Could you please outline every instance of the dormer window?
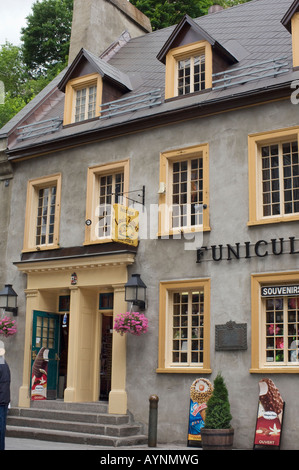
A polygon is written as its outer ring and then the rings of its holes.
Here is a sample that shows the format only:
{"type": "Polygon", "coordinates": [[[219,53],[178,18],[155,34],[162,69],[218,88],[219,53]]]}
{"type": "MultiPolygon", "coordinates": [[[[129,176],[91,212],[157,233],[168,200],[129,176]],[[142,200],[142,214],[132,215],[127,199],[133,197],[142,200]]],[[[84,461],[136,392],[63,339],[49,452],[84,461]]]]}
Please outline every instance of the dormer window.
{"type": "Polygon", "coordinates": [[[236,63],[237,59],[225,48],[212,37],[189,16],[185,15],[181,22],[177,25],[157,56],[158,60],[165,65],[165,99],[187,96],[193,93],[197,93],[212,88],[212,74],[224,71],[231,65],[236,63]]]}
{"type": "Polygon", "coordinates": [[[66,102],[64,119],[64,124],[75,123],[94,118],[99,115],[101,100],[102,78],[97,74],[92,74],[71,80],[67,83],[65,92],[66,96],[65,101],[66,102]]]}
{"type": "Polygon", "coordinates": [[[281,21],[287,30],[291,33],[292,37],[293,64],[294,69],[295,68],[299,67],[299,0],[294,0],[294,1],[286,13],[281,21]]]}
{"type": "Polygon", "coordinates": [[[98,57],[82,48],[75,59],[69,67],[62,79],[58,85],[58,89],[65,93],[64,117],[63,122],[64,125],[79,123],[87,120],[96,118],[100,116],[100,109],[101,105],[114,99],[120,98],[126,93],[132,90],[131,81],[127,75],[98,57]]]}
{"type": "Polygon", "coordinates": [[[93,84],[92,86],[83,88],[76,91],[75,114],[75,123],[86,119],[90,119],[96,117],[96,108],[97,86],[93,84]]]}
{"type": "Polygon", "coordinates": [[[165,95],[166,99],[171,97],[187,95],[188,94],[202,91],[212,86],[212,52],[211,45],[205,41],[202,41],[185,46],[181,46],[170,50],[166,57],[166,86],[165,95]]]}
{"type": "Polygon", "coordinates": [[[197,92],[205,89],[205,54],[204,53],[194,56],[188,57],[177,62],[177,72],[178,82],[177,87],[178,91],[178,95],[185,95],[189,93],[197,92]]]}

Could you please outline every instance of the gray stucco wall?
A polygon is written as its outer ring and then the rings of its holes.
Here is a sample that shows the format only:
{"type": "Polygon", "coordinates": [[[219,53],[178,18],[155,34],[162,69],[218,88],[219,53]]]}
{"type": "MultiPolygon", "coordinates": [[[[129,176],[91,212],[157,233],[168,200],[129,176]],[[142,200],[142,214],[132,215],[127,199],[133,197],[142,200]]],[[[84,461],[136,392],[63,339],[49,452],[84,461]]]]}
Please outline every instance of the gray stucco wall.
{"type": "MultiPolygon", "coordinates": [[[[209,142],[210,184],[210,220],[211,232],[204,234],[203,245],[207,246],[248,241],[254,243],[260,239],[270,240],[274,238],[298,236],[299,222],[248,227],[248,134],[284,128],[298,125],[298,108],[286,100],[185,122],[78,148],[21,162],[16,166],[12,187],[11,214],[7,255],[7,266],[16,290],[20,293],[19,304],[20,309],[18,338],[12,338],[11,349],[15,353],[12,358],[13,378],[13,396],[15,402],[21,381],[22,347],[25,307],[24,291],[26,280],[11,263],[19,260],[23,242],[27,180],[58,172],[62,172],[62,195],[60,233],[61,247],[81,245],[84,241],[87,168],[93,165],[130,158],[130,190],[146,185],[146,211],[149,212],[151,204],[158,204],[159,168],[160,152],[209,142]]],[[[207,377],[212,382],[218,371],[222,372],[228,387],[235,431],[235,447],[240,448],[252,448],[258,400],[258,382],[264,375],[250,374],[251,358],[251,308],[250,277],[252,273],[275,272],[299,269],[298,259],[292,255],[273,256],[217,262],[208,260],[196,264],[196,250],[186,250],[184,237],[180,240],[161,240],[155,239],[140,240],[136,262],[129,270],[140,274],[147,287],[149,331],[145,337],[127,337],[127,376],[128,407],[138,421],[148,423],[148,398],[153,393],[159,395],[159,415],[158,438],[161,442],[187,441],[189,392],[192,383],[201,374],[157,374],[159,310],[159,282],[163,280],[198,278],[211,278],[211,361],[212,375],[207,377]],[[215,325],[225,323],[230,320],[240,323],[247,323],[248,333],[248,347],[247,351],[225,352],[215,352],[215,325]]],[[[287,403],[284,422],[283,449],[298,447],[296,430],[299,419],[299,396],[297,392],[298,374],[271,374],[271,378],[287,403]]]]}

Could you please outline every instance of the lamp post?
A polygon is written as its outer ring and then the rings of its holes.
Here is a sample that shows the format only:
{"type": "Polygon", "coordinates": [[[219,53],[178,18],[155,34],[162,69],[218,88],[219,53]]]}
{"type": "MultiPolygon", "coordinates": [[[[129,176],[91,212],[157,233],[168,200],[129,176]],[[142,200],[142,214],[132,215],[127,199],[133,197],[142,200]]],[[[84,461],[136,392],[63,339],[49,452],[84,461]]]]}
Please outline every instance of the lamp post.
{"type": "Polygon", "coordinates": [[[11,284],[6,284],[4,288],[0,293],[0,309],[2,308],[3,309],[7,312],[12,312],[13,316],[17,316],[18,312],[17,301],[17,295],[13,288],[11,284]]]}
{"type": "Polygon", "coordinates": [[[145,310],[146,290],[147,287],[141,279],[139,274],[133,274],[125,285],[125,299],[126,301],[138,306],[140,310],[145,310]]]}

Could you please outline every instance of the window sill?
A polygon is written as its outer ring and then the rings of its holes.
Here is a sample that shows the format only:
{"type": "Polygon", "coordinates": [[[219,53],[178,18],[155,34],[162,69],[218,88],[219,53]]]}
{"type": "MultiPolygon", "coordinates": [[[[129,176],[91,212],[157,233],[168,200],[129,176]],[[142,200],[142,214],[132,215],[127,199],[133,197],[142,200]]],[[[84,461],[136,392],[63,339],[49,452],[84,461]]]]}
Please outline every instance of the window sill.
{"type": "Polygon", "coordinates": [[[83,243],[83,247],[84,246],[94,245],[107,243],[111,243],[114,241],[110,238],[104,238],[106,239],[102,239],[86,241],[83,243]]]}
{"type": "Polygon", "coordinates": [[[60,248],[59,244],[55,244],[55,245],[42,246],[40,247],[24,248],[22,251],[22,253],[38,252],[43,251],[54,250],[60,248]]]}
{"type": "Polygon", "coordinates": [[[276,374],[274,373],[279,374],[299,374],[299,365],[297,368],[293,367],[288,368],[286,365],[285,367],[269,368],[264,367],[258,368],[252,368],[248,371],[251,373],[266,374],[271,374],[269,373],[276,374]]]}
{"type": "Polygon", "coordinates": [[[212,372],[212,370],[211,369],[203,368],[187,368],[179,367],[177,368],[173,367],[171,368],[158,368],[156,369],[156,373],[166,373],[170,374],[177,373],[183,374],[181,373],[188,374],[199,374],[197,373],[204,374],[211,374],[212,372]]]}
{"type": "Polygon", "coordinates": [[[160,230],[157,234],[157,237],[168,237],[183,236],[184,234],[188,234],[206,232],[211,231],[211,230],[210,226],[204,226],[206,227],[192,228],[184,228],[162,232],[160,230]]]}
{"type": "Polygon", "coordinates": [[[247,225],[250,226],[254,226],[267,224],[280,223],[285,223],[299,220],[299,215],[295,215],[293,216],[277,217],[266,219],[261,219],[248,221],[247,225]]]}
{"type": "Polygon", "coordinates": [[[198,95],[200,95],[211,92],[212,90],[211,86],[210,88],[206,88],[202,90],[188,93],[181,95],[176,95],[171,97],[165,98],[165,103],[172,101],[179,100],[186,98],[191,97],[198,95]]]}

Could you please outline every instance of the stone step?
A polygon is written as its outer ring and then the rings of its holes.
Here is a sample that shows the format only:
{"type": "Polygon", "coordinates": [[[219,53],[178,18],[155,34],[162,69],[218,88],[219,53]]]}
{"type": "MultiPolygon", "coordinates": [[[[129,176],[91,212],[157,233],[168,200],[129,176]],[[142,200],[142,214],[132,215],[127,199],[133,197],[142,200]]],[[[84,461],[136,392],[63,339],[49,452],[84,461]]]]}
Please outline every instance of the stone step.
{"type": "Polygon", "coordinates": [[[56,410],[77,411],[81,411],[103,413],[108,413],[108,403],[103,401],[95,402],[73,403],[64,402],[63,400],[58,399],[56,400],[39,400],[31,401],[30,409],[47,409],[56,410]]]}
{"type": "Polygon", "coordinates": [[[116,425],[130,424],[130,419],[129,415],[119,415],[104,413],[93,413],[82,411],[53,410],[51,409],[19,408],[11,408],[8,414],[8,418],[11,416],[25,418],[38,418],[48,420],[59,420],[68,421],[82,423],[94,423],[116,425]]]}
{"type": "Polygon", "coordinates": [[[13,426],[18,426],[42,429],[55,429],[65,431],[70,429],[74,432],[82,432],[92,434],[100,434],[110,436],[122,437],[140,434],[142,430],[142,426],[137,424],[127,424],[113,425],[97,424],[85,422],[81,422],[50,419],[43,419],[36,417],[28,417],[14,416],[10,415],[9,420],[9,424],[13,426]]]}
{"type": "Polygon", "coordinates": [[[145,444],[147,443],[147,437],[143,435],[120,437],[100,435],[68,431],[64,431],[45,429],[39,429],[27,427],[13,426],[7,425],[6,436],[18,438],[42,440],[46,441],[71,443],[83,445],[110,447],[112,448],[126,446],[135,446],[145,444]]]}
{"type": "Polygon", "coordinates": [[[131,415],[127,415],[108,414],[108,408],[106,403],[65,403],[61,401],[44,400],[42,401],[31,402],[31,408],[26,408],[14,407],[9,409],[7,420],[6,435],[9,437],[14,437],[72,443],[112,447],[127,446],[133,446],[147,443],[147,437],[143,433],[143,427],[140,423],[135,423],[131,415]]]}

